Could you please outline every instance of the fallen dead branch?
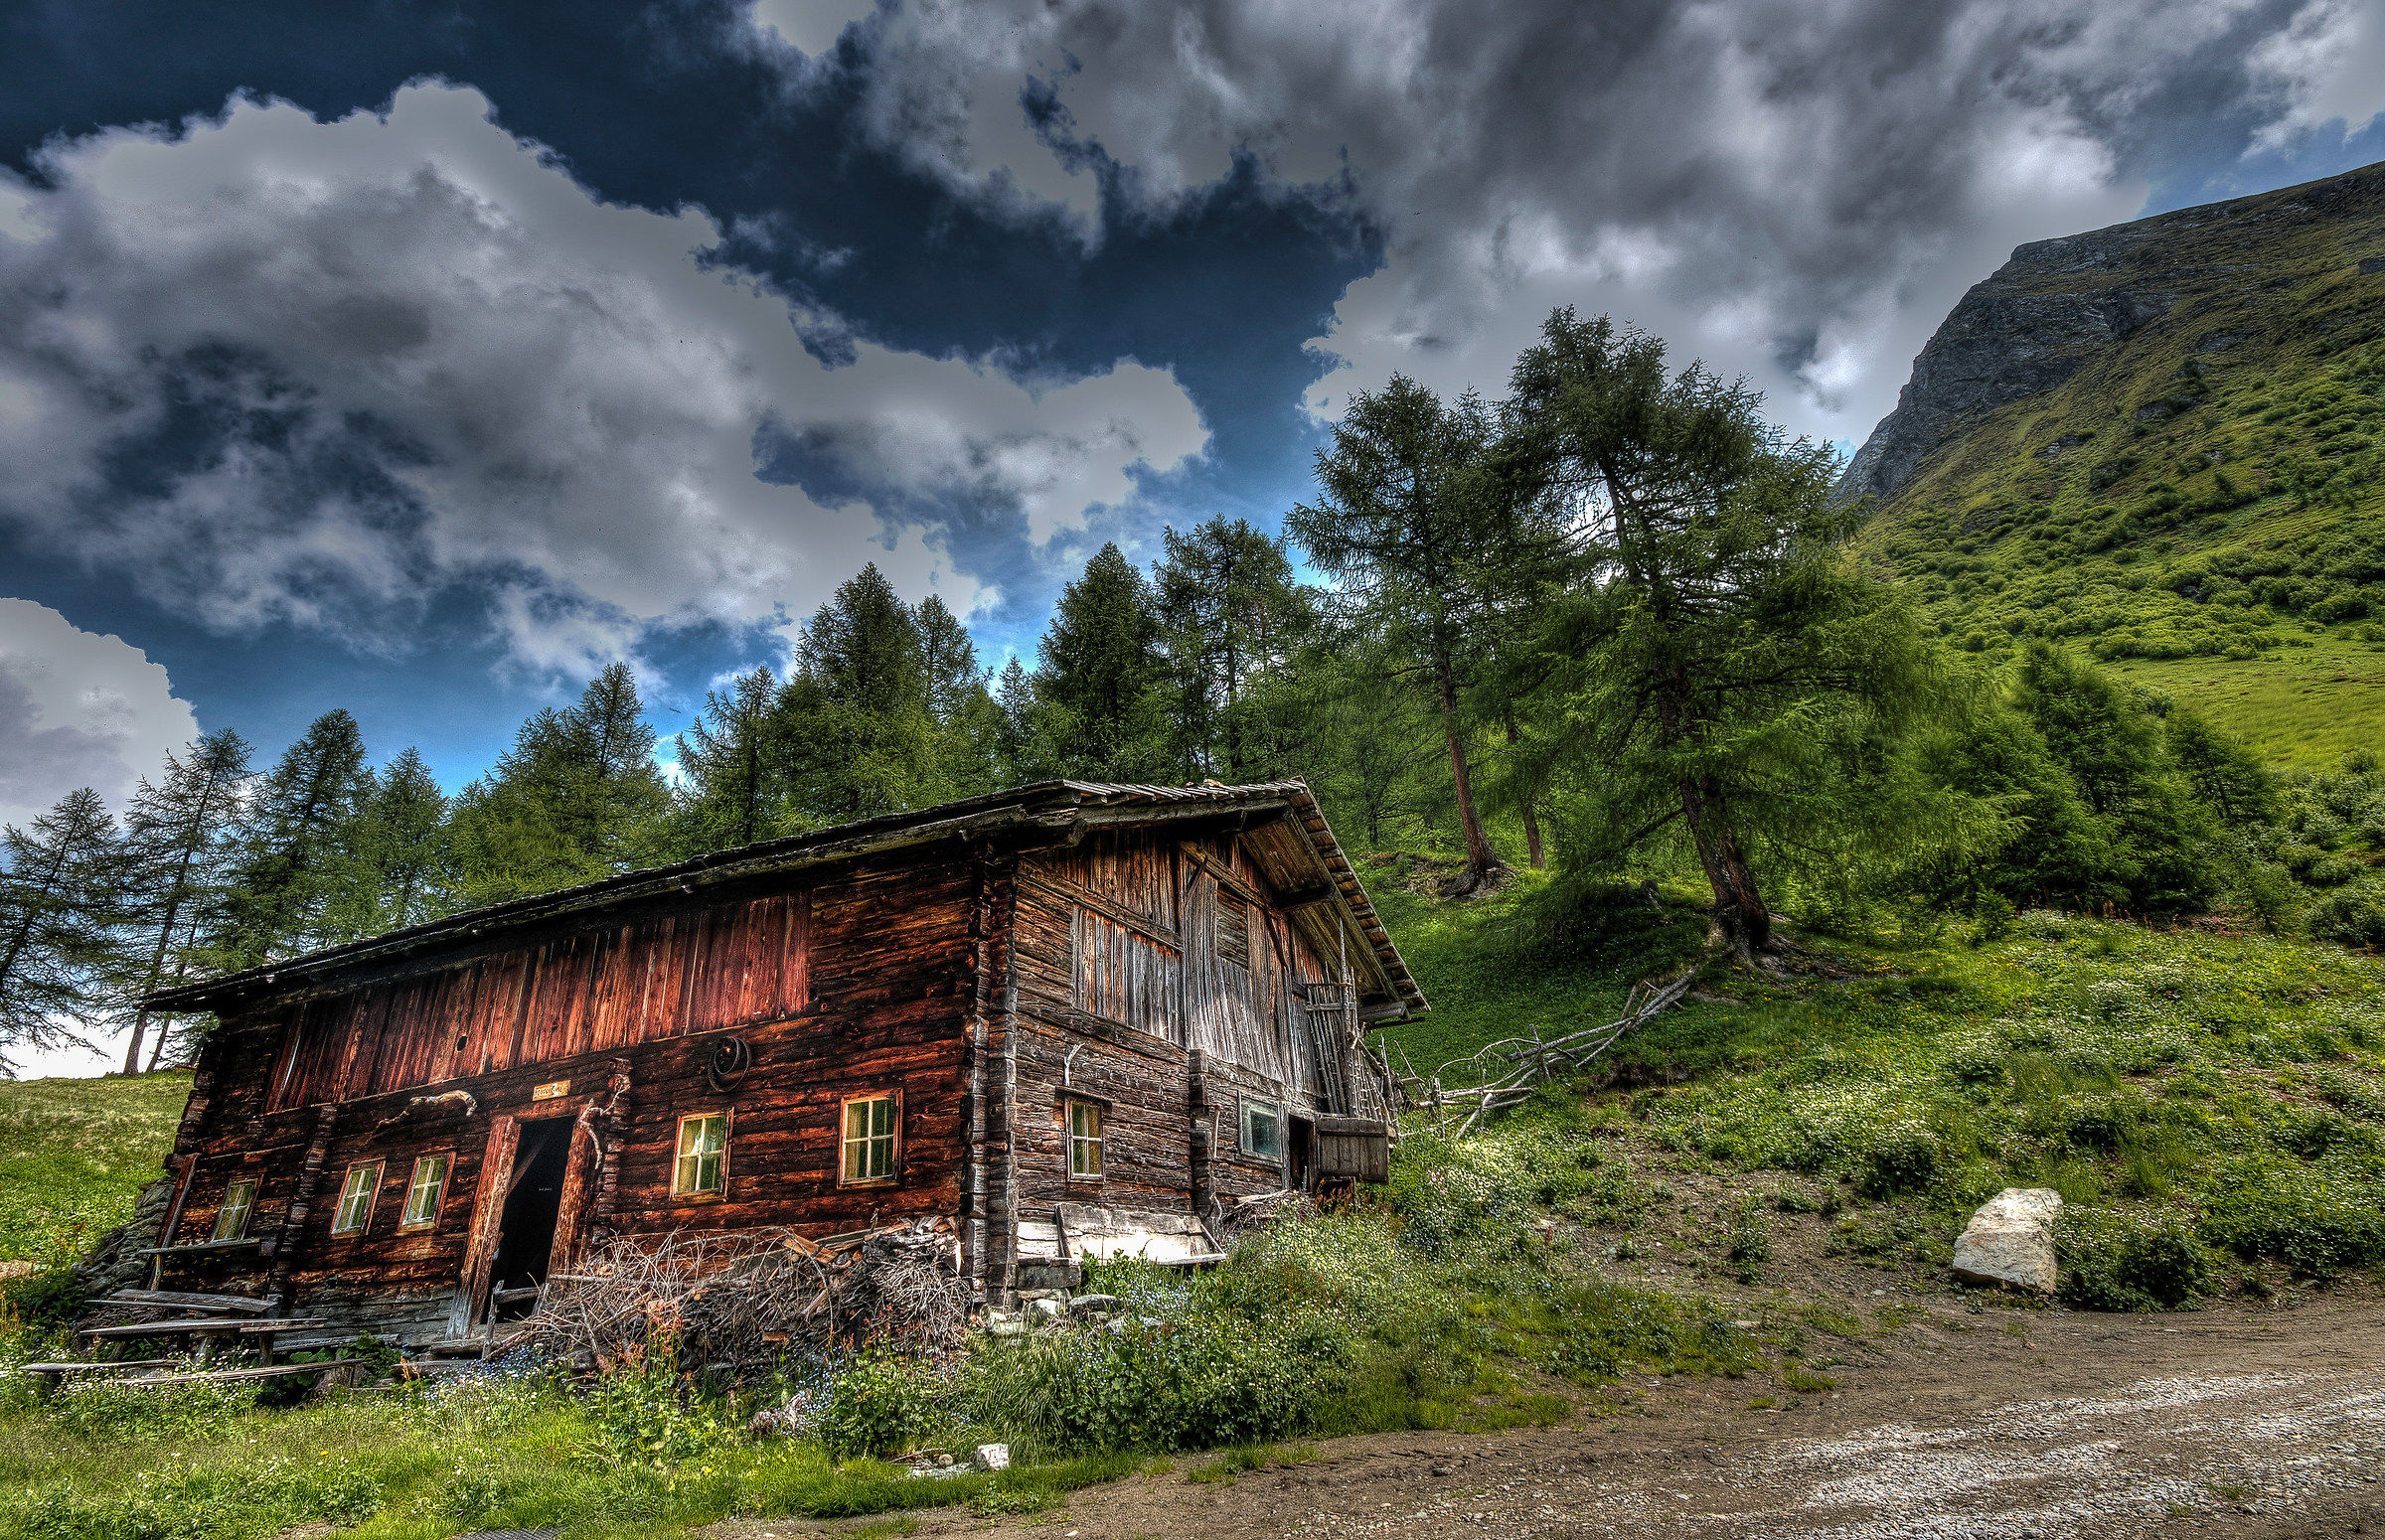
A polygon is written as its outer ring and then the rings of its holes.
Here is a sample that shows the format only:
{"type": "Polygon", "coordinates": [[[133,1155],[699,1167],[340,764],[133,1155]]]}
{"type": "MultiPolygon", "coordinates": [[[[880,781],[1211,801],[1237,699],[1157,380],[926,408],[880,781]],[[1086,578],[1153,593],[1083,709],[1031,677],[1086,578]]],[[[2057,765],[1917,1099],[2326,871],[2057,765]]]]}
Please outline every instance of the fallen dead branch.
{"type": "Polygon", "coordinates": [[[1444,1130],[1457,1117],[1456,1135],[1468,1135],[1492,1113],[1521,1105],[1554,1075],[1571,1072],[1595,1060],[1621,1039],[1689,994],[1696,969],[1661,986],[1636,985],[1630,994],[1620,1018],[1553,1038],[1509,1038],[1492,1043],[1469,1058],[1446,1066],[1427,1083],[1413,1077],[1410,1094],[1416,1104],[1429,1110],[1444,1130]],[[1443,1076],[1453,1071],[1483,1076],[1475,1085],[1444,1086],[1443,1076]]]}

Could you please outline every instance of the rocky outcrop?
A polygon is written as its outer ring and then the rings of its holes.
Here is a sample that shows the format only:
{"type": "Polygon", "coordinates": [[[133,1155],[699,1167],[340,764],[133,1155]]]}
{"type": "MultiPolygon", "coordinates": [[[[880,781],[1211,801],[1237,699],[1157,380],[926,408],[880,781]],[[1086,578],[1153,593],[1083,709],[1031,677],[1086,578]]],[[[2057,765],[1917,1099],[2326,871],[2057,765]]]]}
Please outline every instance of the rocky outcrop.
{"type": "Polygon", "coordinates": [[[128,1222],[106,1233],[75,1267],[78,1278],[95,1299],[122,1288],[137,1288],[145,1286],[150,1261],[145,1249],[155,1243],[176,1186],[171,1178],[161,1178],[142,1188],[128,1222]]]}
{"type": "Polygon", "coordinates": [[[2052,1188],[2006,1188],[1977,1210],[1957,1243],[1951,1271],[1958,1280],[1973,1284],[2001,1285],[2050,1293],[2056,1289],[2058,1276],[2053,1227],[2065,1202],[2052,1188]]]}
{"type": "MultiPolygon", "coordinates": [[[[1849,464],[1837,488],[1841,496],[1891,497],[1913,479],[1931,455],[1995,408],[2056,387],[2100,354],[2171,312],[2182,299],[2247,288],[2251,274],[2269,272],[2268,283],[2301,281],[2256,259],[2268,237],[2374,207],[2385,209],[2385,164],[2299,187],[2185,210],[2095,231],[2021,245],[2001,268],[1967,292],[1917,358],[1894,410],[1880,422],[1849,464]]],[[[2205,351],[2222,351],[2250,339],[2242,330],[2203,339],[2205,351]]]]}

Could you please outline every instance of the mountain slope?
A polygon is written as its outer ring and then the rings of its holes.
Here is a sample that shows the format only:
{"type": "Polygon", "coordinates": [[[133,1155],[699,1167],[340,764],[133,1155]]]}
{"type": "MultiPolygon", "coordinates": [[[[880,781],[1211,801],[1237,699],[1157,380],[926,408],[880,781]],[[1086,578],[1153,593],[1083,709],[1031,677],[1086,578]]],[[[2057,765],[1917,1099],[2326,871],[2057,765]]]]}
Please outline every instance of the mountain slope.
{"type": "Polygon", "coordinates": [[[2315,765],[2385,739],[2385,163],[2310,184],[2024,246],[1959,303],[1919,357],[1898,404],[1849,464],[1841,489],[1878,500],[1864,549],[1914,584],[1947,635],[1976,652],[1998,652],[2027,635],[2056,636],[2190,703],[2284,762],[2315,765]]]}

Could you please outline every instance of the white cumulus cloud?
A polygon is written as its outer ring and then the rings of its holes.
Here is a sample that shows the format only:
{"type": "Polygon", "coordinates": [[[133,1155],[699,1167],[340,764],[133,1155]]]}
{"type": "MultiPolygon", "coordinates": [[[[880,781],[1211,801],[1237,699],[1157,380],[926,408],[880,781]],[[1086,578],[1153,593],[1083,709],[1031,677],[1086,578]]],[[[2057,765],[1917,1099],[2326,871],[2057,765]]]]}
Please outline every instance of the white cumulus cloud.
{"type": "Polygon", "coordinates": [[[0,823],[24,827],[74,789],[87,786],[99,792],[119,814],[140,776],[156,776],[167,753],[198,735],[191,706],[175,696],[166,670],[119,637],[82,631],[56,610],[26,599],[0,598],[0,823]]]}
{"type": "Polygon", "coordinates": [[[320,122],[295,106],[242,99],[178,131],[113,129],[42,151],[39,182],[0,182],[0,452],[12,469],[0,510],[54,548],[124,574],[150,596],[222,629],[287,621],[378,646],[433,595],[460,586],[485,598],[491,621],[518,661],[570,672],[631,649],[655,625],[801,617],[868,560],[914,598],[934,590],[965,615],[987,596],[952,551],[935,508],[961,504],[1022,518],[1041,536],[1072,527],[1203,450],[1206,429],[1171,372],[1124,360],[1087,380],[1017,380],[992,358],[927,358],[882,347],[712,256],[722,232],[701,210],[665,214],[598,202],[547,150],[506,133],[477,90],[423,83],[398,91],[387,110],[320,122]],[[757,476],[757,453],[791,440],[841,489],[825,501],[757,476]]]}

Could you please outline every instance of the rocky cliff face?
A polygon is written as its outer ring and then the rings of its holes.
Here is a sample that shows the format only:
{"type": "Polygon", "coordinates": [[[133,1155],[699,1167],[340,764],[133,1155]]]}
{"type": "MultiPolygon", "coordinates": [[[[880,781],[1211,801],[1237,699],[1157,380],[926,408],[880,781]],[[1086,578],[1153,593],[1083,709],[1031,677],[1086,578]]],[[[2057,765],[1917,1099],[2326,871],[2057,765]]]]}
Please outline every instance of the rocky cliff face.
{"type": "MultiPolygon", "coordinates": [[[[2298,227],[2334,222],[2370,211],[2385,215],[2385,163],[2300,187],[2184,210],[2101,231],[2021,245],[2000,269],[1968,291],[1920,354],[1895,409],[1880,422],[1846,469],[1840,494],[1890,498],[1912,480],[1932,454],[1998,407],[2054,388],[2094,358],[2191,300],[2181,313],[2206,314],[2230,292],[2261,287],[2261,248],[2298,227]]],[[[2252,335],[2221,330],[2197,345],[2206,352],[2234,346],[2252,335]]]]}

